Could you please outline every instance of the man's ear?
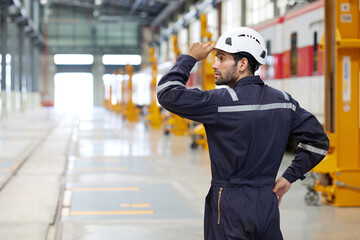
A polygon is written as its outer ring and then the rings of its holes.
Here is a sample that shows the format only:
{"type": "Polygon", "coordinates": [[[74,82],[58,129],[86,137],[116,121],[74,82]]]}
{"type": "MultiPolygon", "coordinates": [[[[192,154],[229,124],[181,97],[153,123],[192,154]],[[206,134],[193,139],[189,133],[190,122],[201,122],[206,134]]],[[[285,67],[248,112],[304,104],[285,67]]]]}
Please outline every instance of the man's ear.
{"type": "Polygon", "coordinates": [[[246,69],[248,65],[248,62],[247,58],[244,57],[238,61],[237,67],[240,72],[244,72],[246,69]]]}

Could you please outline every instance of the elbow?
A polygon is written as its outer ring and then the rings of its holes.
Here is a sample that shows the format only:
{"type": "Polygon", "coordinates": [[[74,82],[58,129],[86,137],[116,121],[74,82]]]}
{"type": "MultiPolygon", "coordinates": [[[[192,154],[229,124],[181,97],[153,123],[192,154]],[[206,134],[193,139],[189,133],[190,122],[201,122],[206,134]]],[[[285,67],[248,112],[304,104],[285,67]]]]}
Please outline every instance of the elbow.
{"type": "Polygon", "coordinates": [[[167,108],[173,105],[175,101],[176,97],[172,91],[164,90],[157,92],[157,97],[159,104],[165,108],[167,108]]]}
{"type": "Polygon", "coordinates": [[[162,93],[161,95],[158,91],[157,95],[157,99],[159,104],[162,106],[165,104],[165,100],[162,93]]]}
{"type": "Polygon", "coordinates": [[[330,141],[327,135],[325,134],[324,146],[327,151],[329,150],[330,146],[330,141]]]}
{"type": "Polygon", "coordinates": [[[158,102],[163,108],[167,109],[169,104],[169,100],[165,93],[157,93],[157,100],[158,102]]]}
{"type": "Polygon", "coordinates": [[[330,143],[329,139],[327,139],[326,146],[327,150],[331,149],[330,148],[330,143]]]}
{"type": "Polygon", "coordinates": [[[326,132],[322,130],[320,134],[319,134],[317,139],[318,143],[318,147],[326,151],[328,151],[330,147],[330,142],[329,137],[326,133],[326,132]]]}

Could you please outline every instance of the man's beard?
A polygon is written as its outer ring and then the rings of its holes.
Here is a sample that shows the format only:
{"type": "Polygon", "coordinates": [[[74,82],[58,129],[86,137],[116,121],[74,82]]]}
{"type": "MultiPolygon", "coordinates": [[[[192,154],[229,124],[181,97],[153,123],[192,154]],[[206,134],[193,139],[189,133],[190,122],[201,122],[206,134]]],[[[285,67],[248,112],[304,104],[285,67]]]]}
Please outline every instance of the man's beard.
{"type": "Polygon", "coordinates": [[[224,73],[224,75],[223,77],[223,73],[219,72],[220,75],[219,76],[217,80],[215,80],[215,84],[218,86],[223,85],[228,85],[232,84],[232,85],[237,81],[238,77],[237,75],[236,77],[236,67],[235,65],[232,69],[227,72],[224,73]]]}

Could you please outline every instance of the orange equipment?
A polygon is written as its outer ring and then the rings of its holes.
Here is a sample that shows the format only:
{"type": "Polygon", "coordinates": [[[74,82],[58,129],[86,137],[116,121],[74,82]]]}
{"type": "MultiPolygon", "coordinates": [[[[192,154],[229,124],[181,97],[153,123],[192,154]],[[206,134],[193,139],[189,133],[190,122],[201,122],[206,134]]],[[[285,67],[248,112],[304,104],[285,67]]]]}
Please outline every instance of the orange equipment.
{"type": "MultiPolygon", "coordinates": [[[[166,134],[170,132],[171,132],[175,135],[184,135],[189,133],[189,123],[190,121],[172,113],[170,113],[170,117],[166,120],[166,128],[165,132],[166,134]]],[[[177,35],[173,35],[173,50],[176,55],[176,58],[178,58],[181,52],[179,48],[178,47],[177,35]]]]}
{"type": "Polygon", "coordinates": [[[140,117],[139,116],[139,109],[136,108],[132,100],[132,82],[133,72],[133,68],[131,65],[127,64],[125,67],[126,71],[129,76],[128,88],[129,96],[128,102],[125,109],[124,115],[127,120],[131,122],[138,121],[139,121],[140,117]]]}
{"type": "Polygon", "coordinates": [[[324,39],[325,57],[325,120],[325,127],[330,139],[330,149],[325,159],[315,168],[313,173],[310,177],[316,182],[315,173],[321,176],[308,195],[311,203],[317,201],[315,191],[321,191],[325,203],[336,206],[360,206],[360,154],[359,107],[359,82],[360,44],[359,1],[330,0],[332,1],[324,1],[325,19],[325,35],[324,39]]]}
{"type": "Polygon", "coordinates": [[[149,53],[150,61],[152,69],[152,73],[151,92],[151,103],[149,108],[148,109],[149,113],[146,117],[150,126],[156,129],[161,127],[162,123],[162,119],[160,109],[157,103],[156,96],[157,77],[158,73],[157,68],[157,61],[155,57],[154,56],[154,48],[150,47],[152,48],[149,48],[149,53]]]}
{"type": "Polygon", "coordinates": [[[117,113],[122,113],[123,109],[123,107],[121,104],[121,99],[123,98],[123,94],[122,96],[121,92],[123,90],[120,82],[123,82],[123,79],[118,79],[120,78],[118,77],[123,78],[124,72],[124,70],[120,68],[119,68],[118,72],[114,72],[115,76],[115,85],[116,87],[114,93],[116,96],[116,103],[113,107],[113,111],[114,111],[117,113]]]}
{"type": "MultiPolygon", "coordinates": [[[[215,88],[214,73],[214,69],[213,71],[212,66],[215,61],[215,54],[213,50],[208,56],[208,57],[201,62],[200,71],[199,70],[200,75],[201,83],[203,90],[210,90],[215,88]]],[[[192,148],[196,148],[198,145],[203,147],[204,149],[208,149],[208,146],[206,138],[206,133],[203,124],[199,124],[193,129],[192,133],[193,141],[191,145],[192,148]]],[[[201,30],[201,36],[202,42],[207,41],[211,42],[212,34],[208,31],[207,26],[207,18],[206,14],[200,14],[201,30]]]]}

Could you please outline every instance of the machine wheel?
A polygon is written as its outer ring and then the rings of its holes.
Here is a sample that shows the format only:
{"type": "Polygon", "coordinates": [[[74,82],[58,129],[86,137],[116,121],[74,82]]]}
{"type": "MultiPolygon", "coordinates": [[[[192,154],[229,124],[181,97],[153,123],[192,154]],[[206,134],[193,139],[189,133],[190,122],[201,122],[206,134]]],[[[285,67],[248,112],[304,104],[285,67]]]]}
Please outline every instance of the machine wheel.
{"type": "Polygon", "coordinates": [[[305,200],[306,204],[310,206],[314,206],[318,204],[319,200],[319,195],[318,197],[317,191],[316,193],[313,189],[309,189],[309,191],[307,192],[305,196],[305,200]]]}
{"type": "Polygon", "coordinates": [[[307,172],[306,177],[302,183],[304,185],[309,189],[313,189],[313,188],[316,184],[319,178],[318,174],[311,172],[312,173],[308,173],[307,172]]]}
{"type": "Polygon", "coordinates": [[[195,141],[193,141],[190,146],[192,150],[193,149],[197,149],[198,147],[198,146],[195,141]]]}

